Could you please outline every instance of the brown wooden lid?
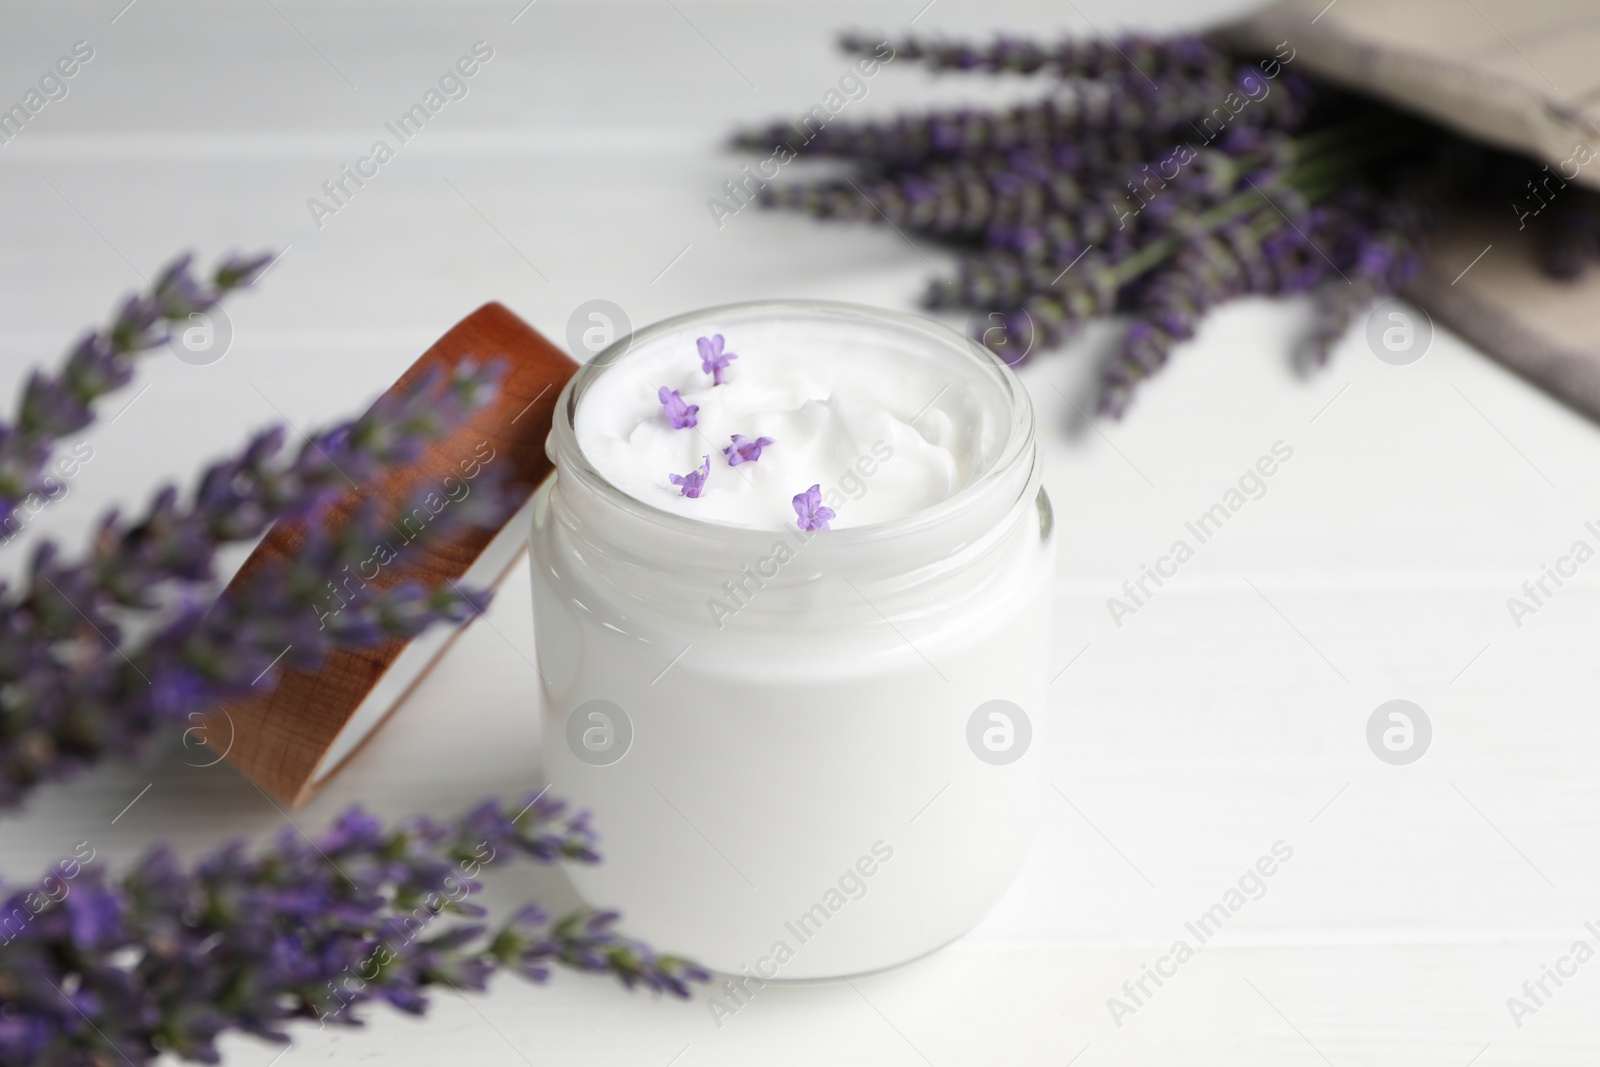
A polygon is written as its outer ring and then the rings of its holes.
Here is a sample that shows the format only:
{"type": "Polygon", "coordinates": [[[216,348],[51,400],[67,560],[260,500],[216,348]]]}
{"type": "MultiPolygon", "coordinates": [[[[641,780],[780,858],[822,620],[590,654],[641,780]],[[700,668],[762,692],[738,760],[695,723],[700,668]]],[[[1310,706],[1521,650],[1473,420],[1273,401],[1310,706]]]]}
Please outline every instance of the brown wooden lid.
{"type": "MultiPolygon", "coordinates": [[[[502,305],[489,302],[464,318],[427,350],[388,391],[403,392],[432,371],[448,374],[460,363],[501,361],[506,368],[495,400],[474,412],[454,433],[432,442],[416,461],[392,471],[333,508],[328,521],[341,523],[360,505],[375,498],[398,509],[412,487],[459,473],[462,457],[481,457],[492,448],[494,464],[506,463],[505,486],[523,506],[500,529],[466,528],[447,538],[422,538],[385,568],[380,585],[414,580],[434,587],[450,580],[480,587],[497,583],[515,562],[526,540],[527,500],[553,466],[544,451],[558,394],[579,365],[502,305]]],[[[289,806],[301,805],[347,761],[432,666],[462,628],[435,627],[412,641],[394,640],[373,648],[334,651],[316,672],[283,668],[274,689],[248,701],[231,701],[208,718],[204,739],[260,787],[289,806]]],[[[267,535],[232,580],[235,585],[265,565],[293,556],[304,537],[294,524],[279,523],[267,535]]]]}

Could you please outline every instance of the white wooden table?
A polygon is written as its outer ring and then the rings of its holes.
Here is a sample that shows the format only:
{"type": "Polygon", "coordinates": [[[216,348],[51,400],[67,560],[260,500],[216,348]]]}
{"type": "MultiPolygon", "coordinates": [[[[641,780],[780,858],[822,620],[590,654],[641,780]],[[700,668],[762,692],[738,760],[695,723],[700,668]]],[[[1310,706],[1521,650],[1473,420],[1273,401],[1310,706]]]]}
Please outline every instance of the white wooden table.
{"type": "MultiPolygon", "coordinates": [[[[1517,1027],[1505,1004],[1600,919],[1599,563],[1582,570],[1518,628],[1505,603],[1600,518],[1600,432],[1441,331],[1420,363],[1386,366],[1352,333],[1328,373],[1304,383],[1284,358],[1307,309],[1252,301],[1218,313],[1120,423],[1065,430],[1104,330],[1023,370],[1044,425],[1050,490],[1062,525],[1054,703],[1036,714],[1037,752],[1053,785],[1038,796],[1036,849],[1013,890],[971,936],[916,964],[854,981],[772,988],[719,1029],[705,1005],[626,994],[609,982],[561,973],[545,988],[506,978],[471,1003],[443,993],[424,1024],[375,1008],[366,1031],[303,1033],[281,1065],[366,1059],[419,1064],[1001,1064],[1521,1065],[1591,1063],[1600,1040],[1600,962],[1583,966],[1517,1027]],[[1280,439],[1294,458],[1135,615],[1114,626],[1105,603],[1280,439]],[[1279,840],[1294,858],[1119,1028],[1106,1006],[1279,840]],[[1397,697],[1424,707],[1435,732],[1427,755],[1408,767],[1379,761],[1364,736],[1375,707],[1397,697]]],[[[745,161],[721,148],[733,125],[804,112],[844,73],[830,36],[839,27],[904,29],[926,0],[851,5],[525,2],[441,5],[93,1],[10,4],[0,15],[0,103],[8,104],[78,39],[96,54],[0,156],[0,388],[6,393],[177,249],[288,248],[258,291],[233,303],[233,348],[209,367],[154,357],[119,403],[133,403],[89,437],[95,458],[33,530],[76,541],[109,501],[132,500],[282,415],[304,428],[361,407],[453,321],[494,297],[558,340],[573,309],[594,297],[618,302],[637,325],[706,304],[782,295],[913,306],[931,265],[891,231],[743,211],[718,229],[704,203],[745,161]],[[319,230],[305,203],[480,39],[495,53],[456,99],[319,230]]],[[[520,573],[389,726],[297,823],[314,828],[356,799],[387,816],[458,809],[483,794],[536,786],[539,756],[526,573],[520,573]]],[[[285,819],[227,767],[192,769],[173,751],[148,766],[112,766],[39,795],[0,822],[0,870],[28,878],[82,839],[118,863],[159,839],[193,852],[239,834],[266,837],[285,819]]],[[[922,10],[916,28],[957,33],[1178,27],[1232,12],[1223,4],[935,2],[922,10]]],[[[853,113],[989,89],[888,69],[853,113]]],[[[573,903],[560,877],[504,876],[492,892],[503,905],[530,894],[573,903]]],[[[278,1049],[230,1038],[227,1063],[266,1067],[278,1049]]]]}

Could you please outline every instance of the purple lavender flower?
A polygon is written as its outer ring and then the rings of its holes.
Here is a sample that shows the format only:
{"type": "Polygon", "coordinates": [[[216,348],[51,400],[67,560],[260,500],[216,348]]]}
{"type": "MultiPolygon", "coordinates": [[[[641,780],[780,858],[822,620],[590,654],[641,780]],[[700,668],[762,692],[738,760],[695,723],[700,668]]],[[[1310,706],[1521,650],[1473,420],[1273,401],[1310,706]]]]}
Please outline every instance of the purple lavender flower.
{"type": "Polygon", "coordinates": [[[807,531],[828,530],[830,522],[836,515],[834,510],[821,504],[821,493],[820,484],[815,484],[804,492],[793,497],[792,503],[798,517],[797,524],[800,529],[807,531]]]}
{"type": "Polygon", "coordinates": [[[724,353],[725,340],[723,335],[717,334],[709,338],[701,337],[696,340],[702,363],[702,370],[713,375],[713,386],[725,384],[723,375],[729,362],[739,357],[735,353],[724,353]]]}
{"type": "Polygon", "coordinates": [[[191,274],[191,255],[180,256],[161,271],[147,293],[126,298],[107,328],[87,334],[73,349],[58,377],[37,370],[26,379],[17,415],[8,423],[0,419],[0,523],[4,523],[31,497],[49,497],[53,478],[44,470],[57,440],[90,424],[94,420],[93,401],[127,384],[133,376],[135,355],[162,345],[168,337],[168,324],[186,322],[191,314],[214,308],[230,290],[249,286],[271,262],[271,254],[250,257],[228,256],[216,267],[208,285],[191,274]]]}
{"type": "Polygon", "coordinates": [[[658,396],[673,429],[693,428],[697,423],[698,405],[686,404],[682,399],[679,391],[662,386],[658,391],[658,396]]]}
{"type": "Polygon", "coordinates": [[[709,455],[705,455],[700,468],[685,475],[673,474],[669,476],[670,483],[681,487],[681,495],[690,498],[696,498],[700,497],[710,469],[709,460],[709,455]]]}
{"type": "Polygon", "coordinates": [[[481,870],[520,859],[540,863],[599,861],[586,815],[568,813],[562,802],[543,794],[526,803],[485,802],[450,825],[421,816],[390,828],[354,809],[312,842],[289,830],[265,849],[229,844],[187,867],[169,850],[157,847],[116,878],[84,855],[54,867],[51,897],[23,889],[0,904],[8,922],[0,946],[0,986],[6,1002],[0,1017],[0,1064],[130,1064],[146,1067],[164,1053],[191,1060],[218,1063],[217,1039],[233,1031],[288,1043],[290,1022],[360,1026],[359,1006],[379,1000],[414,1015],[426,1011],[432,986],[479,990],[502,969],[542,983],[555,965],[684,998],[710,975],[701,967],[615,933],[616,913],[583,909],[553,922],[536,904],[520,907],[497,929],[483,925],[481,870]]]}
{"type": "Polygon", "coordinates": [[[722,450],[728,458],[728,466],[737,466],[744,463],[757,461],[760,457],[762,449],[773,444],[773,439],[763,436],[752,441],[744,436],[736,433],[731,436],[732,444],[722,450]]]}
{"type": "MultiPolygon", "coordinates": [[[[1360,309],[1401,285],[1420,268],[1419,246],[1430,221],[1469,192],[1490,192],[1494,156],[1396,112],[1313,84],[1297,68],[1194,36],[1158,38],[1134,34],[1116,40],[1036,42],[1007,37],[976,44],[914,38],[893,43],[852,34],[842,41],[846,51],[946,70],[1018,73],[1051,83],[1042,97],[1000,109],[956,107],[862,123],[839,122],[815,133],[780,124],[736,137],[742,148],[838,158],[855,173],[762,188],[762,204],[889,225],[947,242],[960,257],[959,273],[929,290],[931,307],[971,309],[983,342],[1002,355],[1059,346],[1090,318],[1121,314],[1133,320],[1119,351],[1101,369],[1100,411],[1120,415],[1137,385],[1159,370],[1212,307],[1242,295],[1311,292],[1319,312],[1307,362],[1318,364],[1360,309]],[[1231,96],[1250,99],[1249,106],[1223,119],[1215,103],[1231,96]],[[1258,93],[1273,78],[1278,92],[1258,93]]],[[[1600,196],[1584,209],[1596,221],[1549,256],[1556,268],[1572,272],[1600,254],[1600,231],[1600,196]]]]}
{"type": "MultiPolygon", "coordinates": [[[[531,905],[500,930],[440,922],[440,916],[480,917],[478,870],[500,857],[597,862],[586,816],[564,816],[562,803],[541,795],[526,805],[482,804],[452,828],[419,818],[392,831],[359,812],[349,813],[315,844],[290,832],[258,856],[234,843],[185,870],[170,850],[158,847],[118,880],[74,860],[54,868],[68,893],[10,892],[0,903],[0,1064],[149,1064],[162,1054],[217,1063],[216,1038],[230,1030],[287,1042],[282,1024],[297,1018],[356,1025],[352,1005],[380,998],[409,1013],[425,1010],[427,986],[445,982],[476,991],[500,968],[543,981],[551,962],[682,996],[708,972],[615,934],[612,913],[580,912],[552,925],[531,905]]],[[[485,594],[404,582],[382,588],[342,575],[399,528],[392,514],[348,500],[348,478],[369,481],[409,459],[493,394],[497,371],[464,366],[451,380],[426,379],[355,420],[311,436],[296,458],[280,458],[286,434],[272,429],[204,471],[191,498],[170,487],[159,491],[142,515],[103,518],[82,561],[67,560],[53,543],[42,542],[18,584],[0,588],[0,686],[9,696],[0,724],[0,807],[18,803],[31,787],[91,765],[108,754],[134,755],[152,734],[247,691],[277,663],[312,670],[333,649],[411,637],[432,623],[482,612],[485,594]],[[304,539],[294,555],[243,574],[216,598],[217,556],[227,545],[257,539],[278,520],[297,523],[304,539]],[[337,505],[341,522],[324,522],[337,505]]],[[[248,283],[266,262],[259,258],[225,260],[208,290],[188,276],[186,257],[163,271],[150,296],[126,301],[109,330],[82,342],[59,380],[35,373],[13,426],[0,425],[0,524],[44,468],[54,440],[93,421],[90,401],[129,381],[128,354],[158,345],[163,325],[215,304],[224,290],[248,283]]],[[[512,503],[489,471],[466,503],[431,522],[428,537],[449,537],[465,523],[497,523],[512,503]]]]}
{"type": "MultiPolygon", "coordinates": [[[[18,584],[0,591],[0,688],[13,695],[0,725],[0,807],[15,805],[37,784],[67,777],[111,755],[135,756],[152,736],[247,691],[274,666],[315,669],[331,651],[413,636],[436,621],[468,619],[487,603],[483,593],[405,584],[383,588],[361,581],[332,581],[394,536],[393,516],[367,506],[330,530],[321,520],[331,507],[344,504],[350,479],[368,481],[418,454],[425,441],[450,429],[495,391],[496,370],[464,367],[455,376],[430,378],[404,394],[384,399],[363,417],[313,435],[296,456],[282,456],[286,436],[281,427],[259,434],[238,453],[207,467],[190,497],[171,487],[159,491],[141,515],[110,514],[100,522],[82,559],[68,559],[54,543],[42,542],[18,584]],[[229,545],[259,539],[277,521],[301,522],[308,533],[299,553],[241,577],[217,599],[217,557],[229,545]],[[129,622],[138,623],[138,641],[123,637],[129,622]]],[[[80,344],[60,382],[37,373],[14,430],[31,440],[21,467],[6,458],[7,429],[0,429],[0,482],[11,471],[16,489],[0,489],[0,513],[49,457],[49,440],[93,421],[89,407],[68,408],[127,382],[125,357],[82,363],[80,344]]],[[[201,291],[182,259],[161,273],[151,296],[126,303],[111,330],[84,343],[114,353],[146,348],[163,315],[217,304],[222,288],[246,282],[265,260],[227,260],[216,272],[215,291],[201,291]]],[[[446,536],[466,523],[496,523],[510,504],[491,470],[463,507],[440,514],[425,536],[446,536]]]]}

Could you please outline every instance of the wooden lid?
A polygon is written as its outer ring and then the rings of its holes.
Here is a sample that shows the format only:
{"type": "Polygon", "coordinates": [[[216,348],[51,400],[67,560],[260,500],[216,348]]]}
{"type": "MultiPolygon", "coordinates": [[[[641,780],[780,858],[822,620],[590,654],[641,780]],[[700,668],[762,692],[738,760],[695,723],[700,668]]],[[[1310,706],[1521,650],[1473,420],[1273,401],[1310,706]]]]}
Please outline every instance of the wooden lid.
{"type": "MultiPolygon", "coordinates": [[[[505,486],[523,504],[500,529],[466,528],[447,538],[421,536],[384,568],[379,585],[418,581],[432,587],[451,581],[481,587],[499,583],[525,547],[530,496],[553,466],[544,452],[558,394],[579,365],[502,305],[490,302],[463,319],[420,357],[385,395],[406,391],[431,370],[447,374],[462,362],[499,360],[507,366],[495,400],[474,412],[454,433],[431,443],[416,461],[389,472],[333,508],[328,521],[341,524],[364,502],[377,499],[397,509],[416,485],[462,476],[461,463],[504,464],[505,486]]],[[[302,805],[351,757],[433,665],[463,627],[435,626],[412,641],[394,640],[373,648],[334,651],[316,672],[284,668],[274,689],[258,698],[229,703],[208,717],[205,740],[265,791],[292,807],[302,805]]],[[[304,537],[294,524],[277,524],[242,566],[229,589],[265,566],[293,556],[304,537]]]]}

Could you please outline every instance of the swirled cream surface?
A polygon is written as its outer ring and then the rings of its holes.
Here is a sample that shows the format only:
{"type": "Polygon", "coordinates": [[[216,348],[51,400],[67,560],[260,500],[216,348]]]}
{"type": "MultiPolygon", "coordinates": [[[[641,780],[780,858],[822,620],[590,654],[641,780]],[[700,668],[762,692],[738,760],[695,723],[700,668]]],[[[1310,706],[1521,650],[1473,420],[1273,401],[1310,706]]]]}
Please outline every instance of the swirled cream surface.
{"type": "Polygon", "coordinates": [[[842,529],[901,518],[947,499],[979,475],[1003,430],[995,411],[986,411],[968,382],[935,355],[933,342],[881,332],[857,324],[804,319],[702,324],[677,332],[651,336],[601,372],[582,394],[573,422],[577,441],[586,458],[608,482],[645,504],[712,523],[760,529],[842,529]]]}

